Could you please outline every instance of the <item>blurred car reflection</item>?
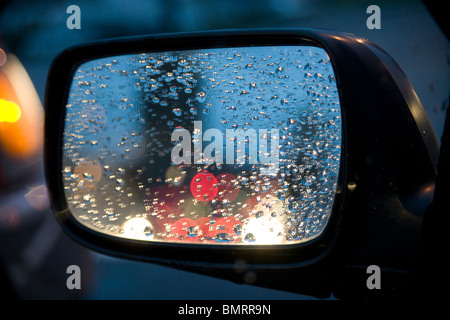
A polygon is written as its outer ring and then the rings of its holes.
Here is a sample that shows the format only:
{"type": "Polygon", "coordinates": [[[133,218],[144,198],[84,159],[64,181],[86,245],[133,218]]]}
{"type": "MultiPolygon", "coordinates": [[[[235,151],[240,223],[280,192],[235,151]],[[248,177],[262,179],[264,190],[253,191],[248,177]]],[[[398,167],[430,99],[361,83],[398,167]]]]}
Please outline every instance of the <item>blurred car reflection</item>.
{"type": "Polygon", "coordinates": [[[89,257],[60,231],[55,222],[50,211],[47,190],[45,185],[42,162],[43,128],[43,108],[35,89],[27,73],[16,56],[0,48],[0,285],[2,298],[39,299],[62,298],[77,298],[80,292],[67,290],[65,286],[66,266],[74,263],[88,266],[89,257]],[[71,255],[60,254],[70,251],[71,255]]]}

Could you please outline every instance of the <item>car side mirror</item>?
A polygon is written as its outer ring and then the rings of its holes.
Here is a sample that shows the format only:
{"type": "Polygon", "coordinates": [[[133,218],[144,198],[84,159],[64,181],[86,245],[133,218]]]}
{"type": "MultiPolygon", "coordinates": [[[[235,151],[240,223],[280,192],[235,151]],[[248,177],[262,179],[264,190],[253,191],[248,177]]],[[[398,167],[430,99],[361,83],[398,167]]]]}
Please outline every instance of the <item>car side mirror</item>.
{"type": "Polygon", "coordinates": [[[397,65],[385,52],[365,39],[342,33],[307,29],[234,31],[165,35],[109,40],[70,48],[56,58],[49,73],[45,100],[46,114],[45,150],[47,180],[56,219],[71,237],[92,249],[117,256],[163,264],[248,283],[250,271],[253,284],[322,296],[343,292],[348,283],[362,291],[363,284],[345,280],[348,275],[374,264],[387,269],[398,269],[402,275],[409,272],[418,258],[422,217],[432,198],[438,155],[438,143],[426,114],[412,87],[397,65]],[[284,277],[296,280],[288,284],[278,280],[284,277]]]}

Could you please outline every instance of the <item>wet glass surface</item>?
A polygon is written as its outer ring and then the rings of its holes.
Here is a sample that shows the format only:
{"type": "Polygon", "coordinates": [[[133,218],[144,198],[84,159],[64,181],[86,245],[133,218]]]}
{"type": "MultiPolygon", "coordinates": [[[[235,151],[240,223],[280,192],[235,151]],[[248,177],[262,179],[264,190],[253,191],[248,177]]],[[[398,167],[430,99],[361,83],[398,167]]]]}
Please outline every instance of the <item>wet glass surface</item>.
{"type": "Polygon", "coordinates": [[[115,236],[148,241],[184,242],[208,244],[292,244],[308,241],[322,234],[331,213],[340,163],[341,127],[339,98],[331,64],[325,50],[315,47],[299,46],[230,48],[135,54],[99,59],[82,64],[75,73],[67,106],[64,139],[63,175],[66,197],[70,210],[79,222],[97,231],[115,236]]]}

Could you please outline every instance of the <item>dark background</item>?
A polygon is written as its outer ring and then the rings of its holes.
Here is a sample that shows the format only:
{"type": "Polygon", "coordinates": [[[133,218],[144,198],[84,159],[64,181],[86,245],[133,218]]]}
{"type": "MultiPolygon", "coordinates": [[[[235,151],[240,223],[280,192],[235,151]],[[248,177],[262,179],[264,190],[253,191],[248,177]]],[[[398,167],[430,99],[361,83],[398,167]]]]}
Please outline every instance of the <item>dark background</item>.
{"type": "MultiPolygon", "coordinates": [[[[43,102],[47,73],[52,60],[60,51],[70,46],[88,41],[112,37],[218,29],[257,28],[310,27],[350,32],[371,40],[387,51],[398,63],[412,83],[430,118],[439,140],[442,134],[445,114],[449,104],[450,72],[450,48],[448,42],[425,6],[419,1],[252,0],[181,0],[127,1],[111,0],[55,1],[46,0],[34,1],[1,1],[0,8],[0,47],[18,57],[27,71],[41,100],[43,102]],[[77,4],[81,10],[81,30],[69,30],[66,26],[67,6],[77,4]],[[367,29],[366,22],[368,16],[365,9],[372,4],[378,5],[381,10],[381,29],[367,29]]],[[[61,234],[53,219],[48,219],[52,213],[48,210],[40,212],[34,227],[33,223],[19,226],[14,232],[4,233],[0,225],[0,255],[9,283],[19,298],[149,299],[302,299],[307,297],[300,295],[242,285],[154,265],[111,258],[85,250],[61,234]],[[83,281],[82,289],[76,292],[68,290],[65,285],[65,268],[71,264],[80,264],[83,281]],[[23,255],[24,250],[35,252],[34,260],[25,259],[23,255]],[[18,270],[17,261],[21,262],[18,270]]],[[[23,196],[20,190],[43,180],[42,164],[33,167],[33,180],[8,181],[9,185],[0,190],[0,208],[23,196]]]]}

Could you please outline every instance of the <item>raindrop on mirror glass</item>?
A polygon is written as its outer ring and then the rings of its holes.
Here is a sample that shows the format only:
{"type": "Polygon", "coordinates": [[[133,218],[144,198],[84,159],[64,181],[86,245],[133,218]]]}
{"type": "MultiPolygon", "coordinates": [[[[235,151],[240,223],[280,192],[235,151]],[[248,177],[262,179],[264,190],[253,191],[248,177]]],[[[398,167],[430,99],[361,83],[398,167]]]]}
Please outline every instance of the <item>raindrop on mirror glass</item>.
{"type": "Polygon", "coordinates": [[[172,110],[175,115],[177,116],[181,116],[182,114],[182,112],[180,108],[175,108],[172,110]]]}
{"type": "Polygon", "coordinates": [[[256,238],[254,234],[253,233],[249,233],[245,236],[244,240],[248,242],[255,242],[256,240],[256,238]]]}

